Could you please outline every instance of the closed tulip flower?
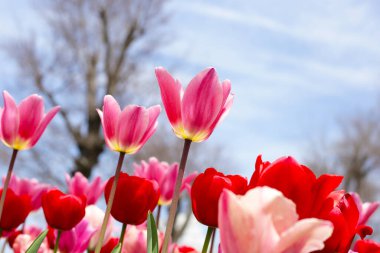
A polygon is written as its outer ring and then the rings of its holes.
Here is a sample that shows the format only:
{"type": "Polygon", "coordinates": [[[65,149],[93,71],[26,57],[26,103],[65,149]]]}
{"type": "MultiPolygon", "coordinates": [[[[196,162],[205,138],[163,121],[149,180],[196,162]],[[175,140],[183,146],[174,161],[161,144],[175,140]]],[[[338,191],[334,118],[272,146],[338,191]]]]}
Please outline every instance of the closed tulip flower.
{"type": "Polygon", "coordinates": [[[213,168],[207,168],[205,172],[198,175],[195,179],[191,189],[191,196],[192,206],[193,212],[198,221],[203,224],[212,227],[218,227],[218,204],[219,198],[223,190],[226,189],[230,190],[236,194],[242,195],[246,192],[247,188],[247,180],[241,176],[235,175],[225,175],[222,173],[218,172],[213,168]]]}
{"type": "MultiPolygon", "coordinates": [[[[125,173],[120,173],[120,177],[117,186],[113,206],[112,204],[111,214],[115,219],[124,224],[138,225],[144,222],[147,218],[148,211],[152,212],[158,203],[159,195],[158,186],[156,182],[134,176],[130,176],[125,173]]],[[[107,183],[105,189],[105,195],[107,204],[114,179],[113,176],[107,183]]]]}
{"type": "Polygon", "coordinates": [[[65,194],[60,191],[56,189],[52,189],[43,195],[42,200],[42,205],[45,217],[47,222],[49,226],[56,229],[65,231],[74,228],[82,219],[85,215],[86,199],[84,196],[81,198],[74,195],[69,194],[65,194]]]}
{"type": "MultiPolygon", "coordinates": [[[[15,194],[12,189],[7,189],[6,196],[4,204],[4,210],[0,222],[0,226],[1,230],[5,231],[9,231],[14,229],[24,222],[26,218],[32,210],[32,205],[31,200],[29,196],[25,194],[19,195],[15,194]]],[[[4,190],[0,189],[0,193],[4,190]]]]}
{"type": "Polygon", "coordinates": [[[42,97],[35,94],[24,99],[18,106],[12,97],[8,92],[4,91],[3,93],[4,101],[4,108],[0,108],[0,137],[4,144],[9,147],[16,150],[22,150],[31,148],[36,144],[49,123],[59,110],[59,107],[55,107],[45,114],[44,109],[44,103],[42,97]]]}
{"type": "Polygon", "coordinates": [[[154,133],[157,127],[157,119],[161,110],[159,105],[154,106],[147,109],[141,106],[133,105],[128,105],[121,111],[120,107],[116,100],[110,95],[106,95],[104,99],[103,111],[97,109],[102,122],[104,135],[107,146],[112,150],[129,154],[136,153],[154,133]]]}
{"type": "Polygon", "coordinates": [[[233,96],[230,91],[231,87],[230,81],[226,80],[220,83],[216,72],[214,68],[207,68],[195,76],[184,90],[180,82],[172,77],[168,71],[161,67],[157,67],[155,71],[161,93],[162,100],[169,120],[172,126],[174,133],[180,138],[190,140],[194,142],[200,142],[206,140],[212,133],[217,125],[228,112],[232,105],[233,101],[233,96]]]}

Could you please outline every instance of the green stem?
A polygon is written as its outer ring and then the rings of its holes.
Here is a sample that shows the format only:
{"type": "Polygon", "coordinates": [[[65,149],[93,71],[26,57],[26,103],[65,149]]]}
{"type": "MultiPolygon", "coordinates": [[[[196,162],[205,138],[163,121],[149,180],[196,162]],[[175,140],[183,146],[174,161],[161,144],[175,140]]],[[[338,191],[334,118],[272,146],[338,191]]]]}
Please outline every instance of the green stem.
{"type": "Polygon", "coordinates": [[[161,211],[162,206],[160,205],[158,205],[156,217],[156,227],[159,228],[159,223],[161,211]]]}
{"type": "Polygon", "coordinates": [[[212,233],[213,234],[215,230],[215,228],[209,226],[207,232],[203,246],[202,251],[202,253],[207,253],[208,248],[212,233]]]}
{"type": "Polygon", "coordinates": [[[97,244],[95,249],[95,253],[100,253],[102,247],[105,234],[110,214],[113,203],[117,185],[122,165],[125,155],[125,153],[121,152],[120,153],[119,158],[117,166],[115,173],[114,179],[110,193],[106,210],[102,225],[101,230],[97,244]]]}
{"type": "Polygon", "coordinates": [[[2,191],[0,202],[0,218],[1,220],[4,205],[6,194],[8,187],[9,182],[11,177],[14,165],[18,151],[19,150],[14,149],[12,155],[11,160],[9,165],[7,174],[2,191]]]}
{"type": "Polygon", "coordinates": [[[209,253],[212,253],[213,251],[215,239],[215,235],[217,231],[215,230],[217,229],[215,229],[212,235],[210,249],[209,253]]]}
{"type": "Polygon", "coordinates": [[[120,245],[120,249],[122,249],[124,238],[126,230],[127,224],[125,223],[123,223],[121,232],[119,240],[120,245]]]}
{"type": "Polygon", "coordinates": [[[177,177],[174,192],[172,201],[169,212],[169,216],[166,228],[164,240],[162,249],[161,253],[168,253],[168,250],[169,242],[172,232],[174,224],[178,202],[180,194],[180,189],[182,182],[186,165],[187,159],[189,153],[190,147],[192,141],[187,139],[184,141],[184,145],[181,160],[177,177]]]}
{"type": "Polygon", "coordinates": [[[60,230],[58,230],[58,232],[54,248],[54,253],[56,253],[58,250],[59,245],[59,241],[61,236],[62,231],[60,230]]]}

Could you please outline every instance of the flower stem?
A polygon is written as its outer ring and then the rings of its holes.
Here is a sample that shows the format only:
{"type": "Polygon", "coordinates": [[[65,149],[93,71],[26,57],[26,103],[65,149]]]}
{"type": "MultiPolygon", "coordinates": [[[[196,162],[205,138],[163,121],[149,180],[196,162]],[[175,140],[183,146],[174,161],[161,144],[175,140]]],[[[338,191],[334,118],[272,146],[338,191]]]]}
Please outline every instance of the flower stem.
{"type": "Polygon", "coordinates": [[[2,191],[0,202],[0,217],[1,219],[2,215],[5,199],[8,186],[12,173],[15,161],[18,151],[19,150],[14,149],[12,155],[8,170],[7,174],[2,191]]]}
{"type": "Polygon", "coordinates": [[[207,253],[207,251],[211,237],[212,233],[213,234],[215,230],[215,228],[209,226],[207,232],[203,246],[202,251],[202,253],[207,253]]]}
{"type": "Polygon", "coordinates": [[[156,217],[156,227],[159,228],[159,223],[161,211],[162,206],[160,205],[158,205],[156,217]]]}
{"type": "Polygon", "coordinates": [[[187,159],[189,153],[190,147],[192,141],[187,139],[184,141],[184,145],[178,173],[175,186],[173,197],[169,212],[169,216],[166,228],[164,240],[162,249],[161,253],[166,253],[168,252],[168,248],[169,242],[173,228],[178,202],[180,194],[180,190],[183,178],[186,165],[187,159]]]}
{"type": "Polygon", "coordinates": [[[54,253],[56,253],[58,250],[59,242],[61,235],[62,231],[60,230],[58,230],[58,232],[54,248],[54,253]]]}
{"type": "Polygon", "coordinates": [[[119,158],[117,166],[115,173],[114,179],[110,193],[108,202],[105,215],[103,221],[100,234],[99,239],[96,246],[95,253],[100,253],[102,247],[105,234],[110,214],[116,190],[116,187],[118,182],[122,164],[126,153],[120,152],[119,158]]]}
{"type": "Polygon", "coordinates": [[[124,238],[126,230],[127,224],[125,223],[123,223],[121,232],[119,240],[119,242],[121,246],[120,248],[122,249],[123,245],[124,238]]]}
{"type": "Polygon", "coordinates": [[[217,231],[215,230],[217,229],[215,229],[212,235],[210,249],[209,253],[212,253],[213,251],[215,239],[215,235],[217,231]]]}

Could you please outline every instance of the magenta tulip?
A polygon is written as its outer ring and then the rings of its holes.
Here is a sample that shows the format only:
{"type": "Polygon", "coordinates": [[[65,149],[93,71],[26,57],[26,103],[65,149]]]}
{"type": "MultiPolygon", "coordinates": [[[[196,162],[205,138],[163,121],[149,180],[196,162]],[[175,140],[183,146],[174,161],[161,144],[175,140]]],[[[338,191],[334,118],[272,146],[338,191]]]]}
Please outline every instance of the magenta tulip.
{"type": "Polygon", "coordinates": [[[297,252],[304,253],[322,249],[324,246],[324,241],[332,234],[333,226],[330,222],[314,218],[298,220],[295,204],[289,199],[285,198],[283,194],[277,190],[267,187],[257,187],[247,192],[245,196],[238,196],[228,190],[224,190],[219,200],[219,223],[221,247],[223,253],[261,253],[261,252],[274,253],[297,252]]]}
{"type": "Polygon", "coordinates": [[[74,176],[70,178],[70,175],[66,174],[66,182],[68,189],[68,193],[71,194],[75,195],[79,197],[83,195],[87,196],[87,205],[91,205],[95,204],[101,195],[104,189],[106,182],[102,182],[101,178],[99,176],[94,178],[92,182],[90,183],[88,179],[81,174],[80,172],[76,172],[74,176]]]}
{"type": "Polygon", "coordinates": [[[44,111],[44,105],[43,98],[35,94],[24,99],[18,106],[12,97],[8,92],[4,91],[3,93],[4,101],[4,108],[0,108],[0,137],[4,144],[9,147],[16,150],[22,150],[29,149],[35,145],[50,122],[59,110],[59,107],[55,107],[45,114],[44,111]]]}
{"type": "Polygon", "coordinates": [[[153,106],[147,109],[143,107],[135,105],[128,105],[121,111],[120,107],[116,100],[110,95],[106,95],[104,99],[103,111],[97,109],[102,122],[104,135],[106,143],[111,150],[131,154],[136,153],[154,133],[157,127],[157,119],[161,110],[160,105],[153,106]]]}
{"type": "Polygon", "coordinates": [[[215,127],[228,112],[233,103],[233,96],[230,92],[231,88],[230,80],[226,80],[220,83],[216,72],[214,68],[207,68],[195,76],[190,82],[185,91],[182,87],[180,82],[172,77],[168,71],[159,66],[156,70],[156,76],[160,87],[162,100],[169,120],[172,126],[174,132],[178,137],[196,142],[200,142],[206,140],[212,133],[215,127]]]}

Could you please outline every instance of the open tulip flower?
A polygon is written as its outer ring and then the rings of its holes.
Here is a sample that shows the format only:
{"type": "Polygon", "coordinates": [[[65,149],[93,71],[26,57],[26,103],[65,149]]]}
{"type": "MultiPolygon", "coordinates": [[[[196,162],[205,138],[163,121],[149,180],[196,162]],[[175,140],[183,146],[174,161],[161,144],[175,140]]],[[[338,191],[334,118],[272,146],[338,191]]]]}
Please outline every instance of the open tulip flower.
{"type": "Polygon", "coordinates": [[[104,135],[107,146],[112,150],[129,154],[136,153],[154,133],[157,127],[157,119],[161,110],[159,105],[154,106],[147,109],[143,107],[135,105],[128,105],[121,111],[120,107],[116,100],[110,95],[106,95],[104,99],[103,111],[97,109],[102,122],[104,135]]]}
{"type": "Polygon", "coordinates": [[[212,133],[217,125],[229,111],[233,102],[233,96],[230,91],[231,87],[230,81],[226,80],[220,83],[216,72],[214,68],[207,68],[195,76],[184,90],[180,82],[172,77],[168,71],[159,66],[156,70],[156,75],[160,89],[163,103],[169,120],[175,134],[180,138],[190,140],[194,142],[200,142],[206,140],[212,133]]]}
{"type": "Polygon", "coordinates": [[[59,110],[59,107],[55,107],[45,114],[44,111],[44,103],[42,97],[34,94],[23,100],[18,106],[12,97],[8,92],[4,91],[3,93],[4,101],[4,108],[0,108],[0,137],[4,144],[12,149],[19,150],[29,149],[35,145],[49,123],[59,110]]]}
{"type": "MultiPolygon", "coordinates": [[[[169,205],[173,197],[174,191],[175,182],[177,177],[179,168],[178,163],[174,163],[170,165],[165,162],[161,162],[154,157],[151,157],[148,162],[142,160],[140,165],[135,163],[134,166],[134,175],[148,179],[153,180],[157,182],[159,186],[160,196],[158,204],[161,205],[169,205]]],[[[182,180],[182,184],[180,190],[180,192],[184,191],[192,182],[196,176],[198,172],[193,172],[182,180]]]]}
{"type": "Polygon", "coordinates": [[[303,253],[311,252],[324,248],[324,242],[331,234],[333,230],[333,225],[328,221],[312,218],[298,220],[295,204],[281,193],[277,190],[267,187],[258,187],[248,191],[244,196],[239,197],[229,190],[224,190],[219,201],[219,224],[222,253],[288,253],[292,252],[303,253]]]}

